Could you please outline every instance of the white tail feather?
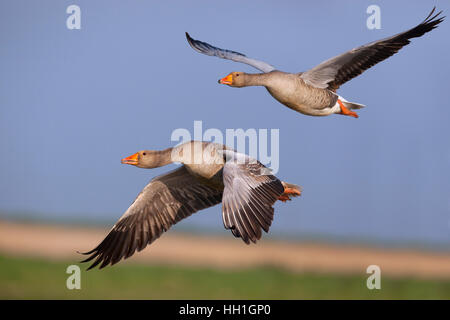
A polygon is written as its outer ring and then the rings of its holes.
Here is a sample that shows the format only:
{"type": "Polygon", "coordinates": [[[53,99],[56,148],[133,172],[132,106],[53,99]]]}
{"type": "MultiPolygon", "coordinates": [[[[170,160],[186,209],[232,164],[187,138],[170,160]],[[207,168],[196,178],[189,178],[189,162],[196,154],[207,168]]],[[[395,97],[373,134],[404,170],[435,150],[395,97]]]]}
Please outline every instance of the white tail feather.
{"type": "Polygon", "coordinates": [[[351,110],[360,109],[365,107],[365,105],[360,104],[352,102],[345,102],[343,101],[344,106],[351,110]]]}
{"type": "Polygon", "coordinates": [[[366,107],[365,105],[356,103],[354,102],[350,102],[343,98],[344,97],[339,96],[339,100],[343,103],[345,107],[351,110],[355,110],[360,109],[366,107]]]}

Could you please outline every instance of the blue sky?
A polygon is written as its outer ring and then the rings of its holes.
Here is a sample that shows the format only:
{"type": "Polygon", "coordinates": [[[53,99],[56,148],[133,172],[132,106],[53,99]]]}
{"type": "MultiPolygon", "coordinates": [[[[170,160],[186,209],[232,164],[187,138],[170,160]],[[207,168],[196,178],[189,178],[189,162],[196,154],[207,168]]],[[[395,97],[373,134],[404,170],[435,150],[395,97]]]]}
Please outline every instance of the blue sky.
{"type": "MultiPolygon", "coordinates": [[[[448,99],[449,44],[449,21],[402,49],[399,53],[342,86],[338,92],[348,100],[367,105],[358,119],[340,116],[316,118],[298,114],[275,101],[260,87],[236,89],[217,84],[217,79],[233,71],[257,72],[248,66],[201,55],[193,51],[185,41],[185,30],[195,38],[269,62],[280,70],[294,72],[304,71],[329,58],[362,44],[401,32],[421,22],[435,4],[448,15],[450,3],[442,1],[322,1],[306,2],[288,1],[164,2],[136,1],[7,1],[0,2],[0,149],[0,211],[12,214],[27,212],[33,218],[113,221],[124,212],[138,193],[151,178],[174,167],[145,170],[120,164],[120,159],[142,149],[160,149],[175,144],[169,140],[173,130],[179,128],[193,130],[194,120],[202,120],[204,128],[280,129],[280,178],[304,186],[304,196],[289,203],[278,203],[270,237],[285,234],[297,236],[317,234],[333,237],[370,238],[386,242],[405,241],[450,245],[450,111],[448,99]],[[370,30],[366,27],[367,7],[375,3],[381,7],[381,30],[370,30]],[[81,7],[81,30],[68,30],[66,8],[73,3],[81,7]]],[[[176,228],[212,228],[223,234],[220,206],[195,214],[176,228]]]]}

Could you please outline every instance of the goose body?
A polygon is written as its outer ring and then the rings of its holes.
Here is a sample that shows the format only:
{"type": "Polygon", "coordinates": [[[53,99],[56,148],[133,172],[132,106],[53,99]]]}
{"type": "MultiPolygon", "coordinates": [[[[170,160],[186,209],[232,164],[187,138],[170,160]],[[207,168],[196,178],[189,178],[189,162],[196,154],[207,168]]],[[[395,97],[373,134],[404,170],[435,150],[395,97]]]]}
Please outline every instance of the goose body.
{"type": "Polygon", "coordinates": [[[264,86],[275,99],[286,106],[305,115],[316,116],[324,116],[334,114],[341,114],[358,118],[357,112],[351,111],[364,107],[364,105],[348,101],[338,95],[336,91],[341,85],[357,76],[374,65],[397,53],[402,47],[410,43],[410,39],[419,37],[432,30],[445,18],[440,16],[441,12],[434,15],[435,7],[424,21],[415,27],[399,34],[358,47],[328,60],[305,72],[295,73],[281,72],[268,63],[250,58],[239,52],[219,48],[193,38],[186,32],[186,37],[188,42],[193,49],[203,54],[248,64],[263,72],[259,74],[250,74],[242,72],[233,72],[218,81],[220,83],[235,87],[258,86],[264,86]]]}
{"type": "Polygon", "coordinates": [[[156,168],[175,162],[183,163],[179,168],[154,178],[144,188],[129,208],[115,224],[101,243],[91,251],[83,253],[90,256],[82,262],[93,261],[89,269],[99,265],[101,269],[110,264],[112,265],[144,248],[158,238],[174,224],[200,210],[222,203],[222,218],[225,228],[230,230],[235,237],[239,237],[246,243],[254,243],[262,237],[262,230],[268,232],[274,216],[274,203],[278,200],[285,201],[301,194],[300,187],[279,180],[261,163],[245,154],[241,154],[220,144],[196,141],[191,141],[175,147],[159,151],[149,150],[140,151],[126,158],[122,159],[122,163],[129,164],[142,168],[156,168]]]}
{"type": "Polygon", "coordinates": [[[323,90],[307,84],[303,79],[296,74],[289,73],[278,71],[272,71],[266,74],[270,79],[265,86],[268,92],[278,101],[291,109],[306,115],[317,116],[323,116],[338,112],[341,109],[332,109],[336,107],[339,96],[329,90],[323,90]]]}

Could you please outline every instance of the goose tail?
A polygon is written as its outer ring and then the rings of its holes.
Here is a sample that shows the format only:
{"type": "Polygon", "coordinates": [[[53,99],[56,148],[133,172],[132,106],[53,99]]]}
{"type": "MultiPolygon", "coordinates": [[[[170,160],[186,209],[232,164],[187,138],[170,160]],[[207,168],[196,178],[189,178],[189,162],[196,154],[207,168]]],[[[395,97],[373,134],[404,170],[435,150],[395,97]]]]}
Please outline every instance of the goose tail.
{"type": "Polygon", "coordinates": [[[340,97],[341,102],[345,105],[344,106],[350,110],[357,110],[366,107],[365,105],[353,102],[350,102],[345,100],[341,98],[340,97]]]}

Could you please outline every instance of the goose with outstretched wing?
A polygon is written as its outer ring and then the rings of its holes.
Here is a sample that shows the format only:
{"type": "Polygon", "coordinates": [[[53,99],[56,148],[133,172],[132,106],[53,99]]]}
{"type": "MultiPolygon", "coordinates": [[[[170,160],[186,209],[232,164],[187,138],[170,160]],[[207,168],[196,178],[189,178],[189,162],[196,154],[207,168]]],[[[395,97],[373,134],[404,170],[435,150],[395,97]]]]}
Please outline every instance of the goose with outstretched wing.
{"type": "Polygon", "coordinates": [[[410,39],[421,36],[437,27],[444,19],[441,15],[442,11],[435,14],[435,7],[423,22],[411,29],[393,36],[358,47],[328,60],[305,72],[295,73],[288,73],[277,70],[272,65],[258,60],[252,59],[241,53],[229,50],[221,49],[204,42],[194,39],[186,32],[186,37],[188,42],[193,49],[204,54],[247,64],[263,72],[258,74],[250,74],[242,72],[232,72],[218,82],[233,87],[264,86],[274,98],[291,109],[307,115],[316,116],[324,116],[332,114],[341,114],[358,118],[357,112],[351,111],[364,107],[364,105],[347,101],[335,92],[343,84],[378,63],[397,53],[401,48],[410,43],[410,39]]]}
{"type": "Polygon", "coordinates": [[[181,167],[153,179],[149,182],[124,214],[119,219],[106,236],[95,248],[82,254],[90,255],[83,262],[93,261],[89,269],[99,266],[99,268],[114,264],[133,255],[136,251],[140,251],[157,239],[173,225],[197,211],[222,203],[222,217],[225,228],[231,230],[234,236],[240,238],[247,244],[254,243],[262,237],[262,231],[268,232],[274,216],[274,205],[277,200],[286,201],[302,193],[299,186],[281,181],[271,173],[269,169],[251,157],[229,149],[221,144],[196,141],[191,141],[173,148],[169,148],[161,151],[149,150],[140,151],[122,160],[122,163],[144,168],[156,168],[175,162],[183,163],[181,167]]]}

